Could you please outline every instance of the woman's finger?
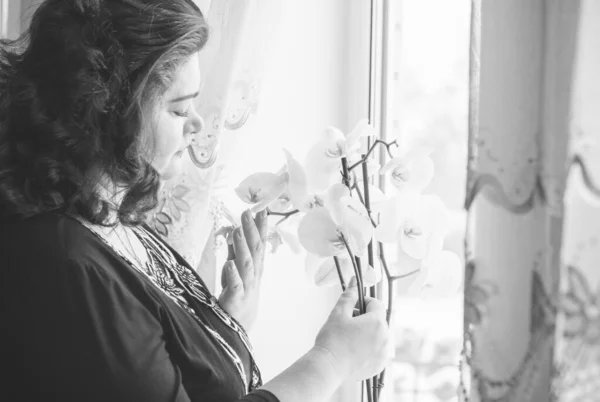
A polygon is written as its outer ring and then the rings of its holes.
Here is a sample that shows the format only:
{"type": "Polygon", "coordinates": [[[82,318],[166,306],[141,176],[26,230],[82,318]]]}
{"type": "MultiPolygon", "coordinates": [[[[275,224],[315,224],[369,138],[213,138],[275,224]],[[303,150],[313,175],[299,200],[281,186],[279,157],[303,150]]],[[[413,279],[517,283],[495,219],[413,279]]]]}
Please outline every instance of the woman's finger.
{"type": "Polygon", "coordinates": [[[241,227],[237,227],[234,231],[233,236],[233,242],[235,257],[234,261],[245,287],[252,286],[254,282],[255,275],[253,258],[247,243],[247,240],[244,235],[244,231],[241,227]]]}
{"type": "Polygon", "coordinates": [[[268,238],[268,218],[267,211],[268,210],[264,209],[256,214],[255,220],[255,224],[258,230],[261,240],[263,244],[267,242],[268,238]]]}
{"type": "Polygon", "coordinates": [[[235,265],[234,261],[227,261],[224,266],[222,272],[221,282],[224,294],[225,294],[229,297],[233,297],[235,295],[240,291],[243,290],[243,282],[235,265]]]}
{"type": "Polygon", "coordinates": [[[246,210],[242,215],[242,225],[243,231],[247,241],[253,259],[255,263],[258,261],[263,248],[263,243],[261,239],[261,236],[257,227],[254,219],[250,210],[246,210]]]}
{"type": "Polygon", "coordinates": [[[219,301],[224,309],[231,314],[239,304],[243,298],[244,290],[243,282],[239,275],[239,273],[233,261],[227,261],[223,267],[222,276],[222,284],[223,290],[219,298],[219,301]]]}
{"type": "Polygon", "coordinates": [[[254,218],[256,228],[257,228],[261,241],[260,255],[258,255],[258,262],[255,258],[255,267],[256,275],[261,278],[264,270],[264,263],[266,246],[268,239],[268,216],[267,211],[268,210],[264,209],[257,213],[255,219],[254,218]]]}
{"type": "Polygon", "coordinates": [[[384,305],[380,300],[373,298],[365,296],[366,311],[365,314],[360,315],[355,319],[360,320],[370,320],[373,318],[378,317],[378,319],[385,320],[387,310],[384,305]]]}

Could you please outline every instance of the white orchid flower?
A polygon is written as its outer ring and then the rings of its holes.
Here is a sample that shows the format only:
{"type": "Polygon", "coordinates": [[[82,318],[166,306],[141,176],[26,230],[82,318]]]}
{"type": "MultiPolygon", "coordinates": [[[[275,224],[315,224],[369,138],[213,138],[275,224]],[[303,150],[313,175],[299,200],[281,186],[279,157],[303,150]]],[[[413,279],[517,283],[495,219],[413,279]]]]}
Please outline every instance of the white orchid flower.
{"type": "Polygon", "coordinates": [[[318,206],[322,206],[323,204],[322,197],[310,187],[305,169],[292,155],[290,152],[284,149],[287,162],[287,169],[289,176],[288,192],[290,201],[294,208],[298,209],[301,212],[307,212],[318,206]]]}
{"type": "MultiPolygon", "coordinates": [[[[284,191],[274,200],[268,205],[269,210],[273,212],[282,213],[289,212],[293,208],[289,193],[288,185],[286,184],[284,191]]],[[[287,172],[287,163],[280,168],[276,174],[279,176],[287,172]]],[[[288,175],[288,184],[289,182],[289,173],[288,175]]]]}
{"type": "Polygon", "coordinates": [[[281,194],[274,200],[268,205],[269,210],[273,212],[283,213],[288,212],[293,208],[289,191],[286,186],[286,188],[282,194],[281,194]]]}
{"type": "Polygon", "coordinates": [[[244,179],[235,190],[236,193],[241,200],[249,204],[254,204],[250,211],[255,212],[262,210],[278,198],[285,191],[289,178],[288,172],[283,172],[279,175],[267,172],[259,172],[251,175],[244,179]]]}
{"type": "Polygon", "coordinates": [[[432,159],[428,156],[432,151],[430,147],[420,146],[410,150],[400,157],[393,158],[384,165],[380,170],[380,174],[384,175],[391,171],[391,184],[399,190],[403,190],[409,188],[419,192],[423,190],[431,181],[434,175],[434,165],[432,159]]]}
{"type": "Polygon", "coordinates": [[[365,251],[367,246],[373,235],[373,227],[367,209],[358,198],[351,197],[350,191],[344,184],[338,183],[330,187],[324,197],[324,205],[330,212],[333,219],[338,226],[347,232],[353,248],[353,252],[357,255],[365,251]]]}
{"type": "MultiPolygon", "coordinates": [[[[369,201],[371,209],[377,209],[379,206],[388,201],[392,198],[381,191],[381,189],[376,186],[370,184],[368,185],[369,193],[369,201]]],[[[363,197],[366,197],[366,195],[363,182],[356,183],[357,184],[363,197]]]]}
{"type": "Polygon", "coordinates": [[[344,242],[342,238],[343,233],[333,219],[329,211],[326,208],[320,207],[312,210],[303,217],[298,229],[298,235],[301,245],[310,253],[323,257],[330,257],[340,255],[347,252],[344,242]]]}
{"type": "Polygon", "coordinates": [[[376,135],[373,127],[369,125],[367,120],[364,119],[359,121],[354,129],[346,135],[340,130],[334,127],[327,127],[322,134],[320,140],[308,151],[304,165],[306,169],[309,182],[318,190],[325,190],[339,178],[340,167],[340,158],[353,156],[361,145],[360,138],[376,135]]]}
{"type": "Polygon", "coordinates": [[[320,143],[326,146],[323,152],[329,157],[339,159],[343,157],[347,157],[361,145],[360,142],[361,137],[375,136],[375,129],[369,124],[367,119],[361,119],[349,134],[345,135],[341,130],[331,126],[327,127],[323,133],[320,143]]]}
{"type": "Polygon", "coordinates": [[[374,207],[374,213],[377,217],[378,225],[375,231],[375,237],[380,241],[386,243],[393,243],[398,242],[403,250],[413,258],[422,259],[442,246],[444,238],[449,228],[449,217],[446,207],[437,195],[421,195],[413,191],[404,191],[388,201],[374,207]]]}
{"type": "Polygon", "coordinates": [[[400,293],[410,296],[423,297],[442,297],[454,294],[460,288],[463,278],[461,261],[456,254],[446,250],[439,250],[426,258],[421,260],[414,259],[408,255],[400,248],[398,248],[398,257],[391,267],[391,275],[400,277],[395,282],[396,290],[400,293]]]}
{"type": "Polygon", "coordinates": [[[277,229],[277,227],[273,227],[268,229],[267,238],[267,242],[270,246],[270,250],[272,254],[276,253],[279,247],[284,244],[283,240],[281,235],[277,229]]]}
{"type": "Polygon", "coordinates": [[[420,196],[420,194],[410,189],[397,193],[392,197],[371,207],[372,212],[377,225],[375,232],[376,239],[384,243],[394,243],[398,241],[400,228],[414,216],[420,196]]]}
{"type": "Polygon", "coordinates": [[[316,208],[307,213],[301,220],[298,230],[299,241],[307,251],[322,257],[340,256],[348,252],[344,240],[348,243],[353,253],[359,255],[365,250],[373,234],[373,228],[366,210],[360,201],[349,196],[349,191],[339,184],[331,187],[324,198],[325,207],[316,208]]]}
{"type": "Polygon", "coordinates": [[[282,222],[275,225],[269,229],[269,239],[273,236],[273,244],[277,246],[282,245],[287,245],[294,254],[300,254],[302,251],[302,247],[298,239],[297,233],[298,227],[302,218],[301,214],[295,214],[288,217],[282,222]]]}

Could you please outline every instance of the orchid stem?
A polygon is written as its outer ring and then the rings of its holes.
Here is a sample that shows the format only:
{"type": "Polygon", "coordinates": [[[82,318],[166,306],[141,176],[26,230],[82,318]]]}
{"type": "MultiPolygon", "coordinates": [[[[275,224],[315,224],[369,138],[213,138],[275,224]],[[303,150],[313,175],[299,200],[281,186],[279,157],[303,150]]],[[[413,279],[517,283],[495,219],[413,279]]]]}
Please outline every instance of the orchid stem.
{"type": "Polygon", "coordinates": [[[376,140],[372,146],[369,149],[366,155],[362,157],[359,161],[350,166],[349,171],[351,171],[358,166],[363,163],[365,163],[370,155],[374,150],[378,144],[382,144],[386,147],[388,154],[392,159],[393,157],[390,148],[392,145],[396,145],[397,148],[398,146],[397,140],[395,140],[389,143],[387,143],[384,141],[380,140],[376,140]]]}
{"type": "MultiPolygon", "coordinates": [[[[360,259],[357,257],[355,258],[348,242],[342,233],[341,237],[346,247],[353,265],[357,281],[357,287],[359,302],[360,314],[365,314],[366,310],[366,306],[364,296],[363,280],[360,265],[360,259]]],[[[348,167],[348,162],[346,157],[341,158],[343,183],[351,192],[353,187],[350,182],[350,170],[348,167]]],[[[369,402],[373,402],[374,393],[371,384],[371,379],[367,379],[366,382],[367,397],[369,402]]],[[[374,224],[369,212],[368,215],[371,220],[372,224],[374,224]]],[[[361,198],[361,201],[364,206],[364,202],[361,198]]],[[[371,148],[368,152],[372,152],[371,148]]],[[[354,187],[358,189],[358,185],[354,187]]],[[[363,400],[364,394],[361,400],[363,400]]]]}
{"type": "Polygon", "coordinates": [[[389,326],[391,320],[391,316],[393,304],[393,296],[394,298],[393,289],[393,284],[394,280],[398,279],[397,277],[393,277],[390,272],[385,256],[383,245],[383,243],[379,242],[378,243],[379,258],[383,268],[385,272],[388,284],[388,306],[386,316],[386,320],[389,326]]]}
{"type": "MultiPolygon", "coordinates": [[[[354,257],[349,244],[346,240],[342,234],[342,238],[350,256],[354,269],[357,280],[357,288],[359,300],[359,309],[361,315],[366,313],[366,305],[364,297],[364,291],[361,268],[360,263],[360,257],[354,257]]],[[[368,402],[372,402],[371,383],[371,379],[366,379],[366,387],[368,402]]]]}
{"type": "MultiPolygon", "coordinates": [[[[362,274],[360,268],[360,260],[358,260],[358,264],[347,240],[343,234],[341,234],[341,238],[345,245],[349,255],[350,259],[352,262],[357,280],[357,286],[359,294],[359,299],[360,313],[364,314],[366,310],[364,296],[363,281],[362,274]]],[[[341,158],[343,182],[349,189],[351,191],[352,187],[350,181],[347,159],[346,157],[341,158]]]]}
{"type": "Polygon", "coordinates": [[[371,379],[366,379],[366,383],[367,401],[369,402],[373,402],[372,388],[371,383],[371,379]]]}
{"type": "Polygon", "coordinates": [[[341,238],[348,252],[351,261],[353,265],[354,270],[357,280],[357,288],[359,299],[359,307],[361,316],[366,312],[366,306],[365,302],[364,293],[362,273],[355,257],[347,240],[343,234],[341,234],[341,238]]]}
{"type": "MultiPolygon", "coordinates": [[[[374,226],[374,222],[371,216],[370,194],[369,183],[369,175],[367,163],[362,163],[362,171],[364,194],[364,200],[361,201],[365,207],[369,218],[374,226]]],[[[373,398],[374,402],[377,402],[378,398],[378,391],[376,387],[378,383],[378,376],[376,375],[372,377],[372,383],[373,387],[371,391],[371,384],[367,383],[368,385],[369,392],[373,391],[373,398]]],[[[368,262],[369,268],[374,266],[373,243],[373,239],[370,239],[368,246],[368,262]]],[[[373,298],[378,298],[377,289],[375,282],[370,288],[370,296],[373,298]]],[[[362,159],[366,161],[368,157],[367,155],[362,155],[362,159]]],[[[357,190],[359,187],[357,184],[357,190]]]]}
{"type": "Polygon", "coordinates": [[[342,176],[343,184],[347,186],[350,190],[351,189],[349,173],[347,157],[343,157],[341,158],[342,170],[342,176]]]}
{"type": "Polygon", "coordinates": [[[298,209],[288,212],[278,212],[272,211],[269,209],[267,209],[267,211],[268,215],[279,216],[288,217],[293,215],[299,212],[299,210],[298,209]]]}
{"type": "Polygon", "coordinates": [[[390,276],[389,279],[393,281],[398,279],[402,279],[415,274],[419,272],[420,270],[421,269],[417,269],[415,270],[414,270],[405,274],[393,276],[390,276]]]}
{"type": "MultiPolygon", "coordinates": [[[[386,314],[386,321],[389,327],[391,319],[393,306],[394,294],[394,280],[411,275],[419,271],[417,270],[404,275],[392,276],[389,269],[385,256],[384,250],[382,242],[378,242],[378,253],[381,264],[385,272],[387,280],[388,290],[388,306],[386,314]]],[[[384,369],[379,376],[378,381],[376,385],[376,393],[378,399],[384,384],[385,375],[386,373],[386,369],[384,369]]]]}
{"type": "Polygon", "coordinates": [[[342,273],[341,268],[338,257],[336,256],[333,257],[338,274],[340,280],[341,288],[342,286],[342,291],[345,291],[346,290],[346,286],[344,278],[342,273]]]}
{"type": "Polygon", "coordinates": [[[299,211],[298,209],[288,212],[282,213],[284,212],[274,212],[268,209],[267,208],[267,213],[268,215],[277,216],[282,216],[283,218],[278,221],[275,225],[276,226],[280,225],[282,223],[290,217],[300,212],[299,211]]]}
{"type": "MultiPolygon", "coordinates": [[[[363,181],[364,195],[364,199],[362,202],[365,207],[372,224],[375,224],[371,216],[370,197],[370,192],[368,178],[368,168],[366,163],[362,164],[363,181]]],[[[370,267],[374,267],[373,244],[372,238],[368,245],[368,263],[370,267]]],[[[370,288],[370,297],[377,297],[376,292],[376,287],[375,285],[370,288]]]]}
{"type": "MultiPolygon", "coordinates": [[[[366,207],[365,198],[364,198],[359,186],[356,182],[355,184],[351,187],[356,191],[360,201],[366,207]]],[[[374,220],[371,214],[370,207],[365,209],[367,209],[367,210],[369,218],[373,227],[376,228],[377,224],[374,220]]],[[[356,179],[355,177],[355,183],[356,179]]]]}

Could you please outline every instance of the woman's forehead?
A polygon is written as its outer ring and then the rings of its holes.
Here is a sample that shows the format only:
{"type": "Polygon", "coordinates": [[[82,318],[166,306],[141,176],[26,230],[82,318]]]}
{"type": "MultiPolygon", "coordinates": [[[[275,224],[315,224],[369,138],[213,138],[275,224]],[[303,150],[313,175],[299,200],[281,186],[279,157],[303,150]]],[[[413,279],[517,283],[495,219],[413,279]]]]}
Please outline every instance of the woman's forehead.
{"type": "Polygon", "coordinates": [[[201,80],[201,76],[199,66],[199,62],[197,54],[193,54],[174,74],[170,86],[164,94],[175,97],[198,91],[201,80]]]}

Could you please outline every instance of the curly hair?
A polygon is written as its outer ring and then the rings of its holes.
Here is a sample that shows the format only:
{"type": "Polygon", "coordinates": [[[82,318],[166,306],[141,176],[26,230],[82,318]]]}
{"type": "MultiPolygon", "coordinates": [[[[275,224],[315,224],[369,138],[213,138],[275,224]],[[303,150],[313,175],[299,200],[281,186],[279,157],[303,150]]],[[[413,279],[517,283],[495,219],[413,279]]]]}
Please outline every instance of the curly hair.
{"type": "Polygon", "coordinates": [[[22,219],[46,212],[61,210],[78,214],[95,224],[108,225],[110,206],[98,193],[97,186],[102,175],[125,189],[122,201],[116,206],[118,220],[127,226],[144,222],[148,212],[157,206],[159,182],[158,173],[142,155],[144,111],[164,94],[177,68],[204,46],[208,38],[209,30],[201,12],[192,0],[45,0],[34,13],[28,30],[17,41],[1,40],[0,45],[0,221],[22,219]]]}

